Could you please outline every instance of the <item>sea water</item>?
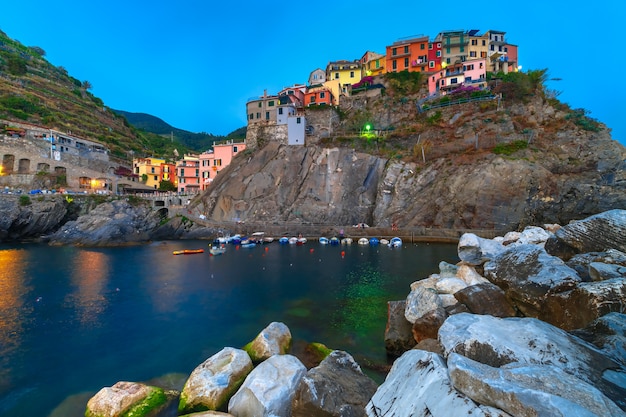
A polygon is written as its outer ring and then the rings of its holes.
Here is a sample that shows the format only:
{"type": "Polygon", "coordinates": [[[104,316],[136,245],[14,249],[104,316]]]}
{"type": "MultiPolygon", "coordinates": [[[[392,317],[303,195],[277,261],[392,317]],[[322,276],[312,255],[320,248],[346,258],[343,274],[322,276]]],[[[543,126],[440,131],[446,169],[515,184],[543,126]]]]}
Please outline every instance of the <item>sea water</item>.
{"type": "Polygon", "coordinates": [[[411,283],[437,272],[439,261],[458,262],[456,246],[449,244],[404,243],[403,247],[391,249],[385,246],[330,246],[311,241],[302,246],[270,244],[247,248],[228,245],[225,255],[210,256],[206,241],[175,241],[120,248],[52,247],[34,244],[0,245],[0,416],[82,416],[88,399],[100,389],[122,381],[153,381],[157,377],[180,386],[194,368],[224,347],[242,347],[273,321],[284,322],[291,331],[295,346],[318,341],[333,349],[346,350],[361,364],[386,364],[388,360],[384,347],[387,301],[405,299],[411,283]],[[204,254],[173,256],[173,250],[205,248],[204,254]]]}

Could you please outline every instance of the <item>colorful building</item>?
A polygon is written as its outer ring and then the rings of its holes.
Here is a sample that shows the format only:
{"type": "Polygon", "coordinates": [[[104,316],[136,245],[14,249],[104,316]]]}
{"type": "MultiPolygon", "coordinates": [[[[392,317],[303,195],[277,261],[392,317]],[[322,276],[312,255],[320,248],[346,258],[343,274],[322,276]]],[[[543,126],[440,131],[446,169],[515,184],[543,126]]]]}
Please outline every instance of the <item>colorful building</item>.
{"type": "Polygon", "coordinates": [[[279,101],[278,95],[268,95],[265,90],[263,96],[249,99],[247,103],[247,114],[248,124],[276,122],[276,111],[279,101]]]}
{"type": "Polygon", "coordinates": [[[175,164],[167,163],[165,159],[155,158],[137,158],[133,159],[133,171],[141,181],[145,181],[145,185],[154,189],[158,189],[162,181],[169,181],[176,185],[176,181],[175,164]]]}
{"type": "Polygon", "coordinates": [[[385,65],[386,59],[385,55],[369,51],[368,51],[360,58],[362,72],[361,77],[370,76],[376,76],[381,75],[385,73],[385,65]]]}
{"type": "Polygon", "coordinates": [[[179,193],[196,193],[200,191],[200,170],[199,155],[187,154],[180,160],[179,160],[176,166],[176,173],[178,180],[177,188],[179,193]]]}
{"type": "Polygon", "coordinates": [[[428,72],[435,72],[441,70],[442,66],[442,51],[441,46],[442,46],[441,42],[431,41],[428,45],[428,51],[427,55],[428,61],[428,72]]]}
{"type": "Polygon", "coordinates": [[[385,66],[386,72],[398,72],[402,71],[417,72],[428,72],[428,56],[429,38],[423,35],[419,35],[409,38],[401,39],[386,47],[386,59],[385,66]]]}
{"type": "Polygon", "coordinates": [[[467,59],[468,55],[469,38],[468,33],[464,30],[450,30],[446,31],[440,32],[435,39],[436,42],[441,42],[442,46],[442,65],[444,64],[449,65],[463,62],[467,59]]]}
{"type": "Polygon", "coordinates": [[[457,88],[470,85],[478,87],[482,87],[486,86],[486,75],[487,59],[482,59],[470,60],[449,65],[439,71],[440,72],[429,74],[428,79],[429,95],[439,93],[444,95],[448,92],[457,88]]]}
{"type": "Polygon", "coordinates": [[[240,152],[246,149],[245,141],[236,143],[232,141],[226,141],[226,142],[213,145],[213,149],[199,155],[200,179],[201,177],[200,188],[202,190],[206,190],[211,182],[213,181],[219,172],[230,164],[235,156],[240,152]]]}
{"type": "Polygon", "coordinates": [[[331,91],[335,101],[334,105],[339,105],[340,96],[343,95],[347,96],[352,85],[359,82],[361,79],[361,65],[359,60],[352,61],[343,60],[330,62],[329,63],[326,68],[326,77],[327,81],[322,84],[331,91]]]}

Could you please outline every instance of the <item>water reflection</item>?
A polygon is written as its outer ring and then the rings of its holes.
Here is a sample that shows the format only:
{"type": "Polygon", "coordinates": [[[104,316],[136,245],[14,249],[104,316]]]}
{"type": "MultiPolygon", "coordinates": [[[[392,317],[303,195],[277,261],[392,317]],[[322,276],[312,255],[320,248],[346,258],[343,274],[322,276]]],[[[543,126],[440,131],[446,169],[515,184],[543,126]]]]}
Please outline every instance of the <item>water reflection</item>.
{"type": "Polygon", "coordinates": [[[25,250],[11,249],[13,250],[0,250],[0,393],[3,389],[3,385],[10,383],[8,376],[4,374],[1,370],[7,368],[4,363],[10,357],[9,353],[20,348],[24,331],[23,325],[24,321],[22,316],[25,312],[25,295],[28,289],[24,282],[24,272],[28,256],[25,250]]]}
{"type": "Polygon", "coordinates": [[[78,256],[74,257],[74,263],[72,279],[72,283],[76,292],[68,294],[66,300],[75,310],[81,324],[94,324],[98,322],[98,317],[104,312],[107,305],[107,299],[104,294],[109,278],[109,258],[105,253],[89,250],[81,250],[78,256]]]}

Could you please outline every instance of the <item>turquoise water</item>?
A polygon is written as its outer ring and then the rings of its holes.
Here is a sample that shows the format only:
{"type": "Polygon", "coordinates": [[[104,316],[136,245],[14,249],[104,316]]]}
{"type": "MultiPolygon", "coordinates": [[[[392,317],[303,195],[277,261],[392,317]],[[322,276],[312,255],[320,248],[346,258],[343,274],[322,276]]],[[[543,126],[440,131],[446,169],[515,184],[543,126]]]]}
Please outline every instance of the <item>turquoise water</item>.
{"type": "Polygon", "coordinates": [[[82,416],[88,398],[101,388],[122,380],[145,381],[165,376],[170,379],[183,378],[206,359],[226,346],[242,347],[272,321],[282,321],[291,329],[295,347],[310,342],[322,342],[331,348],[348,351],[360,363],[387,363],[384,345],[387,301],[406,298],[411,282],[437,272],[439,261],[457,262],[456,246],[447,244],[406,244],[401,248],[320,245],[311,241],[302,246],[272,244],[246,249],[230,246],[224,255],[210,257],[206,241],[178,241],[123,248],[82,248],[36,245],[0,246],[0,416],[82,416]],[[205,254],[173,256],[172,250],[204,248],[205,254]]]}

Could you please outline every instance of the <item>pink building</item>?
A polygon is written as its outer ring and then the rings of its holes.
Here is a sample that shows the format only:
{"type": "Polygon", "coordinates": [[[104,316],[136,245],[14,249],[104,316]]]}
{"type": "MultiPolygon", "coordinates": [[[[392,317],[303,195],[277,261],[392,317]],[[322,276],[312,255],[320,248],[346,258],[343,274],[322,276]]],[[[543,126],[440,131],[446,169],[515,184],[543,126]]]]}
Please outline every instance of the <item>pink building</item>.
{"type": "Polygon", "coordinates": [[[199,156],[200,174],[201,180],[200,182],[201,190],[206,190],[209,185],[220,171],[231,163],[232,159],[240,152],[246,149],[246,142],[234,143],[230,140],[225,143],[219,144],[214,144],[213,148],[214,149],[203,153],[199,156]]]}
{"type": "Polygon", "coordinates": [[[480,59],[470,60],[448,65],[438,72],[430,74],[428,78],[429,94],[432,95],[438,93],[444,94],[448,91],[453,90],[462,86],[467,86],[471,85],[481,87],[486,85],[486,59],[482,58],[480,59]]]}

